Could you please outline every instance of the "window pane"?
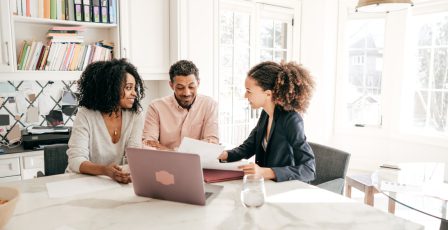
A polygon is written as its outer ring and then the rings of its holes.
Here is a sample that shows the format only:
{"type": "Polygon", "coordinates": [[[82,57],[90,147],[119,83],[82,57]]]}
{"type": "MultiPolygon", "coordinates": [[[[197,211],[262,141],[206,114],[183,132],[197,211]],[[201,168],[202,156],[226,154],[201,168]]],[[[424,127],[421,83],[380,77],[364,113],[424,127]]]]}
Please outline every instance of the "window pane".
{"type": "Polygon", "coordinates": [[[261,63],[263,61],[272,61],[273,59],[273,51],[271,50],[261,50],[260,53],[260,59],[261,63]]]}
{"type": "Polygon", "coordinates": [[[439,49],[435,49],[434,66],[434,77],[433,88],[438,89],[444,89],[442,88],[448,89],[448,82],[447,75],[448,65],[447,67],[448,55],[447,53],[448,49],[446,48],[441,48],[439,49]]]}
{"type": "Polygon", "coordinates": [[[235,21],[235,43],[247,45],[248,47],[250,39],[249,32],[250,34],[250,16],[245,14],[235,14],[234,23],[235,21]]]}
{"type": "Polygon", "coordinates": [[[417,37],[417,40],[413,42],[413,48],[416,52],[415,61],[416,63],[415,74],[411,75],[415,77],[415,83],[414,111],[412,119],[414,127],[440,132],[447,132],[448,110],[448,16],[448,12],[414,16],[411,23],[416,25],[413,32],[413,36],[417,37]]]}
{"type": "Polygon", "coordinates": [[[274,60],[275,62],[279,62],[285,60],[286,60],[286,51],[275,51],[275,56],[274,60]]]}
{"type": "Polygon", "coordinates": [[[367,87],[371,87],[376,88],[379,90],[381,89],[381,85],[382,65],[382,59],[383,53],[382,55],[382,50],[375,50],[371,51],[367,51],[366,54],[366,79],[365,86],[367,87]]]}
{"type": "Polygon", "coordinates": [[[348,23],[346,40],[348,49],[347,52],[347,58],[348,74],[347,79],[348,85],[345,91],[347,98],[348,119],[351,123],[360,124],[381,125],[381,88],[383,65],[384,26],[384,19],[365,19],[363,20],[353,20],[348,23]]]}
{"type": "Polygon", "coordinates": [[[266,48],[273,48],[273,36],[274,38],[273,30],[274,32],[273,24],[273,20],[262,19],[260,25],[260,31],[261,47],[266,48]]]}
{"type": "Polygon", "coordinates": [[[425,91],[417,91],[419,92],[415,92],[414,101],[414,110],[413,115],[414,113],[413,122],[414,126],[419,127],[424,127],[426,123],[426,113],[427,109],[428,93],[425,91]]]}
{"type": "Polygon", "coordinates": [[[444,13],[436,16],[437,17],[437,21],[435,25],[435,44],[438,45],[448,45],[448,13],[444,13]]]}
{"type": "Polygon", "coordinates": [[[429,71],[430,65],[431,49],[425,48],[423,49],[419,49],[417,59],[417,78],[416,80],[417,88],[427,88],[429,84],[429,71]]]}
{"type": "Polygon", "coordinates": [[[427,45],[425,46],[431,45],[432,37],[432,31],[430,26],[426,24],[422,24],[419,30],[418,39],[418,45],[423,46],[427,45]]]}
{"type": "MultiPolygon", "coordinates": [[[[250,49],[241,47],[241,48],[236,47],[235,52],[235,60],[237,60],[235,63],[235,70],[234,75],[235,73],[234,81],[235,86],[239,86],[244,89],[244,82],[246,75],[249,70],[250,66],[250,49]]],[[[244,99],[244,92],[242,96],[244,99]]]]}
{"type": "Polygon", "coordinates": [[[438,131],[445,131],[446,127],[447,115],[447,104],[448,102],[447,97],[447,93],[437,92],[433,92],[432,94],[430,108],[430,122],[429,126],[435,130],[438,131]]]}
{"type": "Polygon", "coordinates": [[[275,47],[278,48],[286,49],[287,47],[286,34],[287,36],[287,23],[281,22],[275,22],[275,43],[275,47]]]}
{"type": "Polygon", "coordinates": [[[220,43],[223,44],[233,44],[233,13],[228,11],[222,11],[220,15],[220,43]]]}

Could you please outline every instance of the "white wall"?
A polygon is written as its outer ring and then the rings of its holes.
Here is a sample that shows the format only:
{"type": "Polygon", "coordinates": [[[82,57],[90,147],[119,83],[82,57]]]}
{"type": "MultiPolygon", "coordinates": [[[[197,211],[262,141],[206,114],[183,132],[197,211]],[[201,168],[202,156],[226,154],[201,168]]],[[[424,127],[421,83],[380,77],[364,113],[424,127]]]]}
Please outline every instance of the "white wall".
{"type": "Polygon", "coordinates": [[[177,32],[179,33],[179,39],[182,39],[178,43],[178,57],[181,59],[187,59],[193,61],[199,69],[200,82],[199,93],[211,96],[213,96],[214,74],[213,70],[214,66],[214,16],[214,8],[218,1],[212,0],[177,0],[178,24],[177,32]]]}
{"type": "Polygon", "coordinates": [[[305,129],[308,140],[328,144],[331,140],[333,132],[334,96],[334,88],[336,72],[337,31],[338,5],[338,1],[330,0],[302,0],[301,23],[301,45],[300,60],[302,64],[310,70],[315,79],[316,86],[314,94],[308,111],[305,115],[305,129]]]}

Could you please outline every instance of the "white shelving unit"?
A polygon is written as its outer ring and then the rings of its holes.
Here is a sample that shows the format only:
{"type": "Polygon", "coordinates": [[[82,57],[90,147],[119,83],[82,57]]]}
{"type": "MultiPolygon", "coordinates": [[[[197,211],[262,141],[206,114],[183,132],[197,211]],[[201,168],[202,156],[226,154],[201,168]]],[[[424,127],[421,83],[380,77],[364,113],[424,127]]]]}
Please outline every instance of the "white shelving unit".
{"type": "Polygon", "coordinates": [[[31,71],[17,70],[17,60],[23,45],[24,41],[48,41],[47,33],[50,28],[57,26],[82,26],[85,30],[80,34],[84,36],[84,43],[88,44],[97,42],[103,40],[114,43],[114,48],[113,52],[116,59],[122,56],[120,52],[121,48],[119,23],[115,24],[87,22],[48,19],[13,15],[9,9],[9,1],[1,1],[0,19],[2,35],[0,39],[3,50],[0,48],[0,55],[2,62],[0,62],[0,81],[35,80],[78,80],[83,71],[31,71]]]}
{"type": "Polygon", "coordinates": [[[17,60],[24,41],[46,41],[46,34],[51,27],[58,26],[84,26],[83,34],[85,43],[93,43],[101,40],[105,40],[114,43],[114,58],[126,58],[136,66],[144,80],[169,80],[168,71],[172,61],[171,46],[178,39],[170,34],[170,4],[176,1],[158,0],[140,0],[126,1],[118,0],[117,19],[117,24],[71,21],[29,17],[13,15],[9,9],[9,0],[1,1],[0,2],[0,43],[0,81],[23,80],[77,80],[82,72],[78,71],[27,71],[17,70],[17,60]]]}

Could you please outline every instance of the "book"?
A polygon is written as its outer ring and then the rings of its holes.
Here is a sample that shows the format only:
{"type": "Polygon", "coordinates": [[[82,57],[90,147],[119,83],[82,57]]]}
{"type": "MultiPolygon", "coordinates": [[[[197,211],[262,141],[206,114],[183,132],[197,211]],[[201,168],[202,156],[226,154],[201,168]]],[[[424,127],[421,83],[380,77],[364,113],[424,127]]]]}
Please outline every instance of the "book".
{"type": "Polygon", "coordinates": [[[244,172],[242,171],[221,170],[211,169],[203,169],[203,173],[204,181],[207,183],[212,183],[228,181],[233,180],[238,180],[243,178],[244,176],[244,172]]]}
{"type": "Polygon", "coordinates": [[[57,31],[84,31],[84,27],[80,26],[57,26],[50,28],[49,32],[50,31],[54,32],[57,31]]]}
{"type": "Polygon", "coordinates": [[[59,0],[50,0],[50,18],[53,19],[57,19],[57,1],[59,0]]]}
{"type": "Polygon", "coordinates": [[[50,0],[44,0],[43,17],[49,19],[50,17],[50,0]]]}

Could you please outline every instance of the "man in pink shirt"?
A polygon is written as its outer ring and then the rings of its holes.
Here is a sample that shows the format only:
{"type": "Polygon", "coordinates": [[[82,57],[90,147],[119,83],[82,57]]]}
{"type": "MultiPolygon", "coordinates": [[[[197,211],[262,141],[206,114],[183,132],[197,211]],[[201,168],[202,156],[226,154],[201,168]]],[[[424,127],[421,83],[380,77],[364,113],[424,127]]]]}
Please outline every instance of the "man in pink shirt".
{"type": "Polygon", "coordinates": [[[171,66],[169,71],[170,77],[169,84],[175,94],[152,101],[148,108],[143,133],[143,141],[145,145],[162,149],[174,149],[178,147],[184,137],[188,137],[213,143],[219,143],[218,116],[218,107],[216,102],[210,97],[203,95],[197,95],[197,90],[200,84],[199,71],[192,61],[180,60],[171,66]]]}

